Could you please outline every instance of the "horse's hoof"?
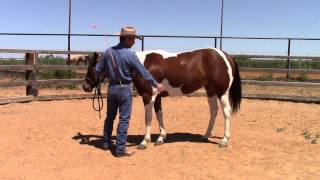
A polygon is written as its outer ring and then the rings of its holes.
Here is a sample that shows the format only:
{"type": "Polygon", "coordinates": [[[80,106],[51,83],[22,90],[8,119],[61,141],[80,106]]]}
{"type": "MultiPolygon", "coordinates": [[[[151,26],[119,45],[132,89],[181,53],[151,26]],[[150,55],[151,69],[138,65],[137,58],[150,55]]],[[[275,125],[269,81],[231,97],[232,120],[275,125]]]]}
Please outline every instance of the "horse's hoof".
{"type": "Polygon", "coordinates": [[[156,141],[154,145],[157,146],[164,144],[164,142],[162,141],[156,141]]]}
{"type": "Polygon", "coordinates": [[[219,146],[221,148],[225,148],[229,145],[226,143],[220,143],[219,146]]]}
{"type": "Polygon", "coordinates": [[[140,144],[137,148],[137,149],[142,150],[147,148],[147,146],[142,144],[140,144]]]}

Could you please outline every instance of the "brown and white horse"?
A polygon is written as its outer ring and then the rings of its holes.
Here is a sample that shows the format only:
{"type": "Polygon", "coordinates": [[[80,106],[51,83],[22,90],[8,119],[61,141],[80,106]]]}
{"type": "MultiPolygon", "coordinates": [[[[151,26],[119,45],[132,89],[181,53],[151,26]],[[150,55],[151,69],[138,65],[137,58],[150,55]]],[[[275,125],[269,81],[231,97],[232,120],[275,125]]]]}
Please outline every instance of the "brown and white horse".
{"type": "MultiPolygon", "coordinates": [[[[143,99],[145,110],[145,123],[146,127],[145,136],[138,148],[143,149],[147,147],[147,143],[151,141],[151,131],[152,107],[154,107],[160,130],[160,134],[155,145],[163,144],[166,137],[166,132],[164,127],[163,116],[161,105],[161,97],[180,94],[183,95],[189,94],[201,88],[205,88],[211,116],[208,127],[203,138],[208,139],[211,135],[212,130],[214,126],[218,107],[218,100],[223,111],[224,117],[224,136],[221,141],[220,146],[227,146],[230,135],[230,117],[232,113],[235,113],[239,110],[241,101],[241,82],[238,67],[236,63],[232,57],[226,53],[218,49],[212,48],[200,49],[188,52],[178,53],[169,53],[161,50],[137,52],[136,53],[140,60],[158,82],[164,83],[168,91],[160,93],[142,78],[140,74],[136,72],[134,73],[133,82],[137,89],[138,93],[143,99]]],[[[98,56],[96,53],[90,61],[86,78],[83,86],[85,91],[91,92],[97,83],[94,75],[94,67],[97,62],[98,56]]]]}

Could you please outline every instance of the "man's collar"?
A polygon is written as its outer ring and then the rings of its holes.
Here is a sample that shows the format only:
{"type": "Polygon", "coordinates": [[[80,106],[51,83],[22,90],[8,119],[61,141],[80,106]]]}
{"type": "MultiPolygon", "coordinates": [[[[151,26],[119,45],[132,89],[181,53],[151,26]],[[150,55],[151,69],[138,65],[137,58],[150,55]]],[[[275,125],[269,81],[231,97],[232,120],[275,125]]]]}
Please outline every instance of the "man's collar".
{"type": "Polygon", "coordinates": [[[116,49],[121,49],[126,48],[125,44],[123,42],[119,42],[118,45],[115,46],[116,49]]]}

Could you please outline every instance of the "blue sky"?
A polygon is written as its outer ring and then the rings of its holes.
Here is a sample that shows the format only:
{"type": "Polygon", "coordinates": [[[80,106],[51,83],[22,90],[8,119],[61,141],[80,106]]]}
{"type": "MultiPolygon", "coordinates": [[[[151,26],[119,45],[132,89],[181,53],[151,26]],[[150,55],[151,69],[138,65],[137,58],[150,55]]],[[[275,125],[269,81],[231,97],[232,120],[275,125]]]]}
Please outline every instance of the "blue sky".
{"type": "MultiPolygon", "coordinates": [[[[139,34],[148,35],[187,35],[220,36],[220,14],[221,0],[134,0],[72,0],[72,24],[71,33],[113,34],[119,31],[122,26],[127,25],[135,26],[139,34]],[[95,30],[90,28],[93,23],[101,28],[95,30]]],[[[264,37],[277,37],[320,38],[320,0],[224,0],[224,15],[223,36],[264,37]]],[[[68,0],[1,0],[0,13],[0,33],[68,33],[68,0]]],[[[223,49],[229,53],[287,55],[287,41],[281,40],[223,40],[223,49]]],[[[0,48],[27,49],[44,49],[67,50],[67,37],[57,36],[53,37],[37,36],[0,36],[0,48]]],[[[213,46],[215,42],[211,39],[195,39],[147,38],[145,42],[145,49],[162,49],[175,52],[213,46]]],[[[118,38],[108,38],[110,45],[106,45],[104,37],[73,37],[71,43],[71,50],[102,50],[109,46],[117,43],[118,38]]],[[[320,55],[320,41],[292,41],[292,55],[320,55]]],[[[137,41],[133,49],[140,50],[141,42],[137,41]]]]}

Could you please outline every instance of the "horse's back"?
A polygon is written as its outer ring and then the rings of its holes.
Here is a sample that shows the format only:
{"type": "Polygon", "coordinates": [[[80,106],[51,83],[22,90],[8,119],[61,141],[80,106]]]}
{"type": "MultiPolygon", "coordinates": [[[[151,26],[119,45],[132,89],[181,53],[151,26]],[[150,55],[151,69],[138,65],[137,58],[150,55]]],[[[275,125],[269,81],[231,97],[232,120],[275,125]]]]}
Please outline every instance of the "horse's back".
{"type": "Polygon", "coordinates": [[[80,54],[70,54],[70,59],[75,60],[77,60],[81,58],[84,58],[84,55],[80,54]]]}

